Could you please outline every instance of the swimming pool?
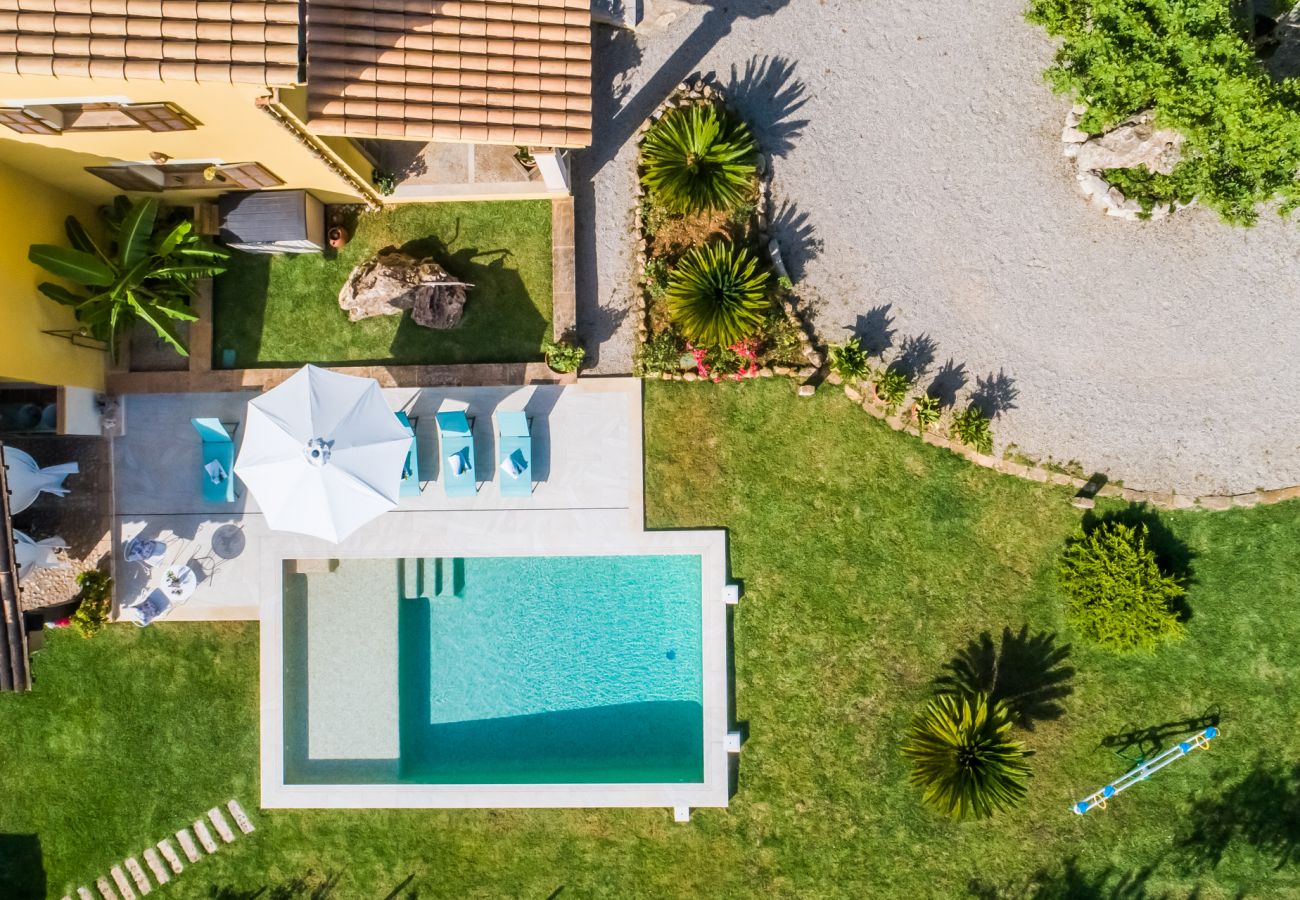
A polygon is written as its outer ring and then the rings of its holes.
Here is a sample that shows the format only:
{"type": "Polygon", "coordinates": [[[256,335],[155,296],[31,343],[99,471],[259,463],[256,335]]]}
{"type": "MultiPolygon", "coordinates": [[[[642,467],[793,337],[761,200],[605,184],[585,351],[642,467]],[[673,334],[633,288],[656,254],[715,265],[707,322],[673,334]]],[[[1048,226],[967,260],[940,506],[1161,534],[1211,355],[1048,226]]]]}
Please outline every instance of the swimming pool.
{"type": "Polygon", "coordinates": [[[283,585],[284,784],[593,784],[698,783],[704,780],[703,656],[700,554],[342,559],[321,564],[287,562],[283,585]]]}

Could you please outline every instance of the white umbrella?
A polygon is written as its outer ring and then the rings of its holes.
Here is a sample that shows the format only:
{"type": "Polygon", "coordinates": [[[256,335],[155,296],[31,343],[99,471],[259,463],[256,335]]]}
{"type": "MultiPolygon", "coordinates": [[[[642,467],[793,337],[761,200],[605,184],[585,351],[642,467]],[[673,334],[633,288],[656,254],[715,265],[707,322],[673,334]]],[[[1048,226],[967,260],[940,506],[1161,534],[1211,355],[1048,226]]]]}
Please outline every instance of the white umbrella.
{"type": "Polygon", "coordinates": [[[249,402],[245,433],[235,471],[255,497],[271,529],[297,532],[339,542],[363,524],[397,505],[401,474],[412,437],[387,404],[375,380],[344,375],[308,365],[275,388],[249,402]]]}

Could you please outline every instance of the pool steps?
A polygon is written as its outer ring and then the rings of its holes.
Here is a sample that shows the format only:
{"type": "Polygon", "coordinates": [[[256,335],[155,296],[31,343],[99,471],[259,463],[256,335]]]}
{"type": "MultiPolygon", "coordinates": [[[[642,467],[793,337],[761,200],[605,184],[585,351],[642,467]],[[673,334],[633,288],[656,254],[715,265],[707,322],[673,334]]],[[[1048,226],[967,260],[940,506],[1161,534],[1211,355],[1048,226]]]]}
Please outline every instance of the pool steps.
{"type": "MultiPolygon", "coordinates": [[[[179,875],[184,867],[170,840],[165,838],[154,847],[145,848],[142,855],[153,877],[152,881],[136,857],[128,857],[119,865],[112,866],[108,875],[97,878],[94,883],[99,900],[133,900],[150,894],[155,888],[166,884],[172,879],[163,864],[163,858],[174,874],[179,875]]],[[[190,826],[177,831],[175,836],[190,863],[197,863],[202,857],[191,833],[191,827],[208,854],[216,853],[220,846],[213,839],[204,821],[201,817],[190,826]]],[[[205,815],[225,843],[232,843],[239,835],[230,827],[221,807],[213,807],[205,815]]],[[[231,798],[225,806],[241,834],[250,834],[256,829],[237,800],[231,798]]],[[[80,886],[74,891],[78,900],[97,900],[95,893],[85,886],[80,886]]],[[[73,900],[70,892],[62,900],[73,900]]]]}
{"type": "Polygon", "coordinates": [[[464,598],[465,560],[461,558],[437,558],[402,558],[398,564],[398,587],[400,599],[406,600],[440,598],[464,598]]]}

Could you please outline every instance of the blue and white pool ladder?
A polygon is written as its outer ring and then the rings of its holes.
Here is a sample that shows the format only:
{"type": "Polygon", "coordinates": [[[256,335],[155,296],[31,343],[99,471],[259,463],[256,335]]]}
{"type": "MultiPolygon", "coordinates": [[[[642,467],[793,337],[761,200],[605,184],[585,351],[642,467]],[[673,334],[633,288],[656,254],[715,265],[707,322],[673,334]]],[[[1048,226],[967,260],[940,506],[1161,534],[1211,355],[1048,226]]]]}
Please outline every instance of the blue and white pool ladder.
{"type": "Polygon", "coordinates": [[[1115,781],[1080,802],[1073,804],[1071,808],[1074,813],[1081,815],[1094,808],[1105,809],[1108,800],[1134,784],[1147,779],[1153,773],[1190,753],[1193,749],[1204,749],[1208,747],[1209,741],[1219,735],[1216,727],[1208,727],[1201,732],[1161,753],[1152,759],[1144,762],[1115,781]]]}

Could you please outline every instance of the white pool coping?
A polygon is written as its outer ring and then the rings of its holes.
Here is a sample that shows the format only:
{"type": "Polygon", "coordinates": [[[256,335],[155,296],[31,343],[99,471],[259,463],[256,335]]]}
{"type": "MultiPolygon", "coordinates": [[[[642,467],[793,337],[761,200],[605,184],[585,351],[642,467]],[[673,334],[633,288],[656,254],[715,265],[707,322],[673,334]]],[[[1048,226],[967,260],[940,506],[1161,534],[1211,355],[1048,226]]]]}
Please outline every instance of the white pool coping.
{"type": "Polygon", "coordinates": [[[370,548],[335,546],[279,534],[266,540],[261,557],[261,805],[265,808],[549,808],[586,807],[726,807],[729,799],[727,640],[727,605],[724,598],[727,568],[725,531],[716,530],[660,531],[574,530],[540,513],[528,533],[449,527],[394,536],[381,555],[370,548]],[[285,783],[284,752],[283,574],[285,560],[312,559],[517,556],[650,555],[688,554],[701,556],[704,778],[700,783],[535,784],[363,784],[297,785],[285,783]]]}

